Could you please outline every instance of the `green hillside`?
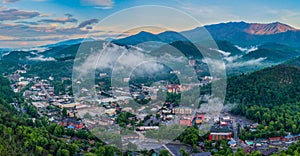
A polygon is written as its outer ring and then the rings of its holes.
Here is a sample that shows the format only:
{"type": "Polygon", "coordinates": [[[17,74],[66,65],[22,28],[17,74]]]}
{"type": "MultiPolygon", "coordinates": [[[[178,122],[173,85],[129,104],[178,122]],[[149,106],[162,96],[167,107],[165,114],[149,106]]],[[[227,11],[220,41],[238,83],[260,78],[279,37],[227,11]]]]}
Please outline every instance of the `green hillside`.
{"type": "Polygon", "coordinates": [[[226,100],[231,103],[235,103],[249,105],[257,105],[269,107],[286,103],[294,103],[300,101],[300,94],[296,94],[300,92],[300,68],[282,65],[272,67],[268,68],[255,72],[248,74],[232,77],[228,79],[227,93],[226,100]]]}

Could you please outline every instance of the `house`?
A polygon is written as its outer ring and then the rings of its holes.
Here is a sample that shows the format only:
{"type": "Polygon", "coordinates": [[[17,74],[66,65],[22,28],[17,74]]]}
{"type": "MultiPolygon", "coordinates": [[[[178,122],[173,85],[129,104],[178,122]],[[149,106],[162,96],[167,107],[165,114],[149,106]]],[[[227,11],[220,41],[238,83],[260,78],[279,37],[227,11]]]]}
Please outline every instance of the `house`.
{"type": "Polygon", "coordinates": [[[236,141],[232,139],[229,141],[228,140],[228,145],[231,147],[236,147],[236,141]]]}
{"type": "Polygon", "coordinates": [[[196,119],[195,120],[196,124],[200,124],[204,121],[205,117],[204,113],[197,113],[196,115],[196,119]]]}
{"type": "Polygon", "coordinates": [[[269,141],[271,145],[279,146],[282,145],[282,138],[284,137],[272,137],[268,139],[270,140],[269,141]]]}
{"type": "Polygon", "coordinates": [[[67,119],[65,120],[64,120],[60,122],[59,121],[59,125],[69,128],[73,128],[70,126],[72,126],[76,129],[80,129],[84,128],[84,124],[76,120],[72,119],[67,119]]]}
{"type": "Polygon", "coordinates": [[[194,116],[188,116],[190,117],[186,117],[179,120],[179,125],[184,126],[192,126],[193,124],[194,116]]]}
{"type": "Polygon", "coordinates": [[[76,107],[76,106],[81,104],[77,103],[70,103],[68,104],[59,104],[58,106],[61,108],[71,109],[76,107]]]}
{"type": "Polygon", "coordinates": [[[253,141],[245,140],[245,143],[249,146],[253,146],[253,141]]]}
{"type": "Polygon", "coordinates": [[[171,84],[167,86],[167,89],[169,93],[176,93],[180,92],[181,88],[181,87],[182,86],[178,85],[171,84]]]}
{"type": "Polygon", "coordinates": [[[123,135],[122,137],[122,141],[133,139],[139,139],[139,135],[135,133],[133,134],[123,135]]]}
{"type": "Polygon", "coordinates": [[[108,114],[110,116],[115,115],[117,113],[115,108],[109,108],[111,109],[106,109],[105,112],[105,114],[108,114]]]}
{"type": "Polygon", "coordinates": [[[231,120],[230,116],[224,116],[222,119],[223,121],[230,122],[231,120]]]}
{"type": "Polygon", "coordinates": [[[135,129],[138,131],[142,131],[153,130],[157,130],[160,128],[157,126],[139,126],[135,129]]]}
{"type": "Polygon", "coordinates": [[[99,120],[97,120],[99,125],[104,126],[110,126],[114,124],[114,121],[112,119],[102,116],[102,118],[101,116],[99,120]]]}
{"type": "Polygon", "coordinates": [[[295,136],[294,136],[290,134],[286,136],[282,139],[282,140],[286,142],[288,142],[294,140],[295,136]]]}
{"type": "Polygon", "coordinates": [[[177,115],[191,115],[193,111],[192,110],[191,108],[185,107],[176,107],[178,108],[173,108],[172,112],[177,115]]]}
{"type": "Polygon", "coordinates": [[[220,124],[220,126],[228,126],[228,122],[224,121],[221,121],[220,124]]]}
{"type": "Polygon", "coordinates": [[[227,128],[229,127],[220,127],[217,125],[213,126],[212,125],[211,131],[209,136],[209,140],[217,140],[228,139],[232,138],[232,132],[227,128]]]}
{"type": "Polygon", "coordinates": [[[275,142],[283,140],[282,139],[282,137],[273,137],[269,138],[270,143],[271,142],[275,142]]]}
{"type": "Polygon", "coordinates": [[[179,125],[184,126],[192,126],[192,121],[189,119],[182,119],[180,120],[179,121],[179,125]]]}
{"type": "Polygon", "coordinates": [[[195,66],[196,62],[196,60],[189,60],[189,66],[195,66]]]}

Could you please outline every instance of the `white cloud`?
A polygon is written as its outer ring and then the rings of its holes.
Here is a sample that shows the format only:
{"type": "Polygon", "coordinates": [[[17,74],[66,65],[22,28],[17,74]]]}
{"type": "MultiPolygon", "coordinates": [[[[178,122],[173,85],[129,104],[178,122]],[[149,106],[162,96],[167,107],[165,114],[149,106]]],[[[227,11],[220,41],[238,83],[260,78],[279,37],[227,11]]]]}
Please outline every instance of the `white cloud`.
{"type": "Polygon", "coordinates": [[[254,51],[258,50],[258,46],[252,46],[248,48],[249,47],[246,47],[244,48],[237,45],[234,46],[241,51],[246,53],[246,54],[251,52],[254,51]]]}
{"type": "Polygon", "coordinates": [[[19,1],[20,0],[3,0],[4,3],[11,3],[19,1]]]}
{"type": "Polygon", "coordinates": [[[171,55],[166,53],[159,56],[152,56],[148,54],[142,49],[138,47],[134,47],[126,48],[124,46],[120,46],[113,44],[103,43],[103,48],[97,51],[91,52],[93,51],[86,51],[85,48],[83,52],[79,50],[79,53],[84,53],[89,55],[85,58],[81,58],[77,59],[78,61],[75,60],[75,72],[80,74],[83,77],[87,76],[95,70],[95,68],[102,70],[105,69],[113,69],[114,73],[118,75],[124,76],[129,74],[133,71],[139,74],[146,73],[151,73],[160,71],[164,69],[164,65],[169,66],[167,67],[173,68],[175,64],[179,66],[178,68],[182,68],[185,67],[178,64],[183,64],[188,62],[181,56],[179,57],[175,57],[171,55]]]}
{"type": "Polygon", "coordinates": [[[238,56],[240,55],[238,55],[234,56],[224,57],[225,60],[229,63],[230,63],[242,57],[242,55],[238,56]]]}
{"type": "Polygon", "coordinates": [[[112,7],[114,3],[113,0],[82,0],[82,3],[86,5],[90,5],[98,7],[103,7],[107,9],[107,8],[111,8],[112,7]]]}
{"type": "Polygon", "coordinates": [[[46,58],[42,56],[39,56],[35,57],[25,57],[29,60],[36,61],[55,61],[55,58],[51,57],[48,57],[46,58]]]}
{"type": "Polygon", "coordinates": [[[225,66],[231,68],[236,67],[250,66],[257,65],[262,65],[262,61],[266,60],[268,58],[264,57],[262,58],[254,59],[242,62],[237,62],[225,64],[227,65],[225,66]]]}
{"type": "Polygon", "coordinates": [[[232,53],[228,52],[222,51],[224,50],[210,48],[210,50],[213,50],[222,54],[223,56],[227,57],[232,53]]]}

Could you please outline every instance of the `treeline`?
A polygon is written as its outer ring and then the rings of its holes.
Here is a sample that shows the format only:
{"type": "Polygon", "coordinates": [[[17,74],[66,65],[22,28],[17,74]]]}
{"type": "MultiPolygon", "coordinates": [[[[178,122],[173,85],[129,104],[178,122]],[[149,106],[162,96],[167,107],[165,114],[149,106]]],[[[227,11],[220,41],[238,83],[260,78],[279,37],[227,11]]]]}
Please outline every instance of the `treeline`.
{"type": "Polygon", "coordinates": [[[245,116],[249,119],[261,124],[257,127],[256,131],[252,132],[248,131],[248,129],[242,130],[240,135],[241,139],[267,138],[277,136],[285,136],[287,131],[293,134],[300,134],[300,125],[299,127],[300,119],[300,113],[299,115],[300,107],[300,103],[295,103],[293,104],[285,104],[277,106],[270,108],[255,105],[251,106],[247,106],[243,104],[238,105],[235,109],[232,110],[232,113],[245,116]]]}

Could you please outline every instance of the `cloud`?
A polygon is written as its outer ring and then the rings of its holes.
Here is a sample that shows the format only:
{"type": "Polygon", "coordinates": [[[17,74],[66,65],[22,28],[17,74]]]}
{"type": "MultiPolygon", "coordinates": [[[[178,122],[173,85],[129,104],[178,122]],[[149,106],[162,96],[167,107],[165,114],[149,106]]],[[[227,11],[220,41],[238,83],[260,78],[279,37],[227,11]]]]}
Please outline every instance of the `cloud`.
{"type": "Polygon", "coordinates": [[[93,29],[93,27],[91,26],[87,26],[86,29],[89,30],[93,29]]]}
{"type": "Polygon", "coordinates": [[[69,18],[73,17],[73,15],[72,14],[66,13],[65,16],[69,18]]]}
{"type": "Polygon", "coordinates": [[[54,61],[56,60],[52,57],[48,57],[46,58],[42,56],[39,56],[35,57],[25,57],[29,60],[38,61],[54,61]]]}
{"type": "Polygon", "coordinates": [[[246,54],[251,52],[254,51],[258,50],[258,46],[252,46],[248,48],[247,47],[245,48],[241,47],[237,45],[234,46],[241,51],[246,53],[246,54]]]}
{"type": "Polygon", "coordinates": [[[99,20],[97,19],[89,19],[91,20],[87,20],[82,22],[78,25],[78,28],[82,28],[86,26],[94,24],[99,22],[99,20]]]}
{"type": "Polygon", "coordinates": [[[262,65],[262,61],[266,60],[268,58],[264,57],[262,58],[254,59],[242,62],[238,62],[230,63],[226,64],[226,67],[232,67],[230,68],[237,67],[249,66],[258,65],[262,65]]]}
{"type": "Polygon", "coordinates": [[[27,19],[33,18],[39,16],[40,14],[39,12],[33,11],[26,11],[14,9],[10,9],[6,10],[0,10],[0,21],[12,20],[27,19]]]}
{"type": "Polygon", "coordinates": [[[68,23],[77,23],[78,21],[78,20],[74,18],[67,17],[65,18],[60,18],[46,19],[39,20],[38,22],[47,23],[59,23],[63,24],[68,23]]]}
{"type": "Polygon", "coordinates": [[[4,3],[10,3],[20,1],[18,0],[4,0],[4,3]]]}
{"type": "Polygon", "coordinates": [[[202,59],[202,63],[203,62],[209,65],[210,69],[210,71],[223,71],[221,70],[225,69],[225,64],[222,60],[218,60],[210,58],[207,57],[207,58],[202,59]]]}
{"type": "Polygon", "coordinates": [[[107,8],[111,8],[112,7],[114,3],[113,0],[81,0],[82,4],[87,5],[89,5],[99,7],[103,7],[107,9],[107,8]]]}
{"type": "Polygon", "coordinates": [[[213,50],[220,53],[226,57],[230,55],[231,53],[230,52],[226,52],[219,49],[216,49],[210,48],[210,50],[213,50]]]}
{"type": "Polygon", "coordinates": [[[242,55],[238,56],[240,55],[236,55],[234,56],[224,57],[225,60],[229,63],[231,63],[236,60],[242,57],[242,55]]]}
{"type": "Polygon", "coordinates": [[[22,24],[35,25],[39,25],[39,23],[35,22],[21,21],[17,22],[16,23],[22,24]]]}
{"type": "MultiPolygon", "coordinates": [[[[127,48],[123,46],[119,46],[111,43],[103,43],[102,48],[99,48],[100,50],[93,51],[94,47],[89,50],[91,51],[85,50],[89,48],[79,49],[78,57],[79,56],[84,53],[84,55],[89,54],[87,58],[81,58],[76,59],[74,67],[74,71],[79,74],[83,77],[87,76],[95,70],[95,68],[101,70],[109,69],[114,71],[115,76],[120,77],[128,77],[131,72],[134,71],[138,74],[151,73],[161,71],[165,69],[164,64],[170,68],[175,70],[179,69],[183,70],[182,67],[184,67],[184,61],[187,65],[187,61],[182,57],[175,57],[171,55],[166,53],[160,56],[152,56],[147,54],[144,50],[137,47],[133,47],[127,48]],[[175,64],[179,67],[175,67],[174,65],[175,64]]],[[[184,70],[188,70],[185,67],[184,70]]]]}
{"type": "Polygon", "coordinates": [[[18,24],[4,24],[0,23],[0,34],[4,36],[18,37],[22,38],[24,37],[28,38],[32,37],[36,38],[37,37],[41,37],[57,35],[69,35],[67,36],[81,34],[86,34],[89,32],[84,30],[79,29],[76,27],[72,27],[64,28],[60,27],[42,26],[37,26],[18,24]]]}

